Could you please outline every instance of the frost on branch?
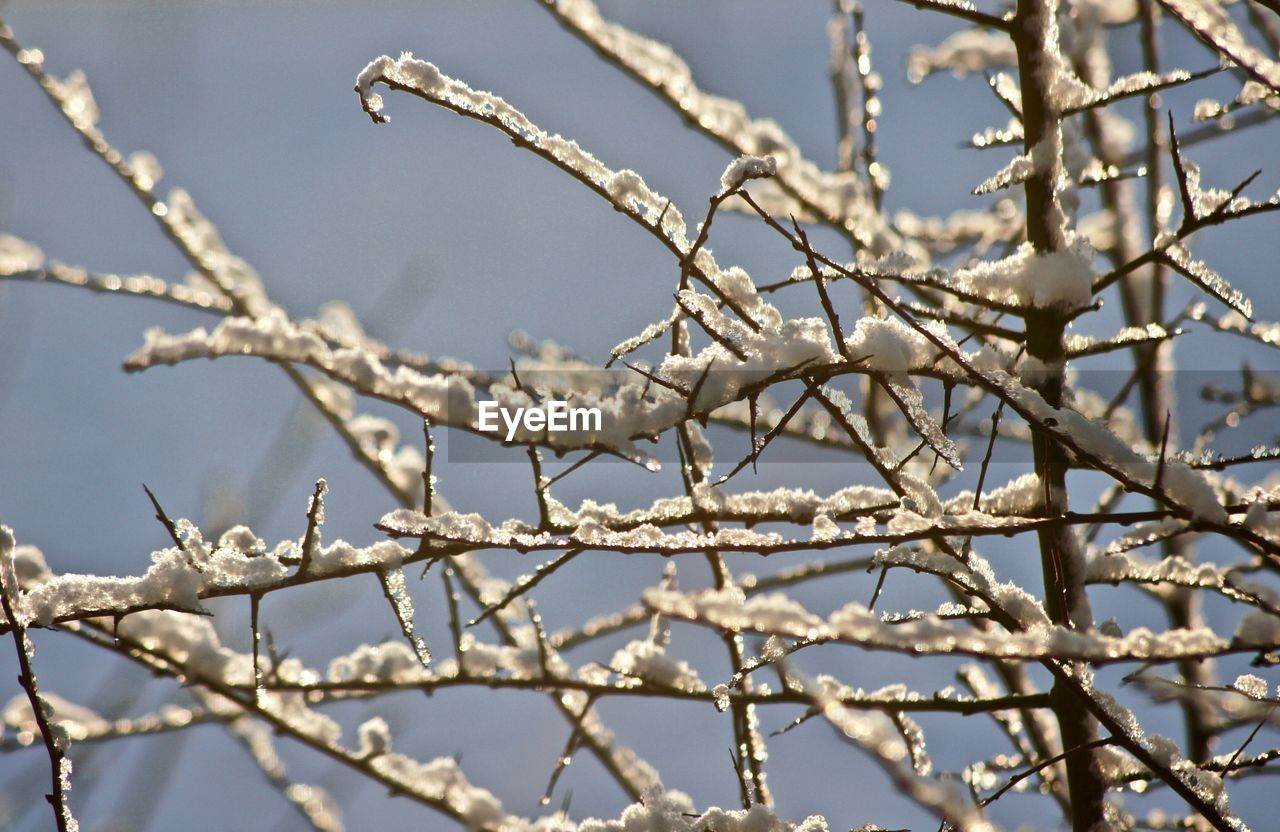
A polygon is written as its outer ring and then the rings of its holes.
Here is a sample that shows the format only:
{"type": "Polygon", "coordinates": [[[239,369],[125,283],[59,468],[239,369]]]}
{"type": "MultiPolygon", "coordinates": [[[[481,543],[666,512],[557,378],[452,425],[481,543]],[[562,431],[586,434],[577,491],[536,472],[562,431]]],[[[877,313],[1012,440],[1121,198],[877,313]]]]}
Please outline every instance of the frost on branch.
{"type": "MultiPolygon", "coordinates": [[[[1104,663],[1116,661],[1160,661],[1225,653],[1233,644],[1208,629],[1155,632],[1140,627],[1121,637],[1079,632],[1070,628],[1046,625],[1042,612],[1040,625],[1018,633],[989,633],[957,627],[931,614],[905,623],[889,623],[854,601],[823,620],[781,595],[744,599],[728,591],[708,591],[694,595],[651,589],[645,595],[645,603],[659,614],[719,628],[808,639],[834,640],[863,647],[912,654],[957,654],[1026,661],[1057,657],[1104,663]]],[[[1274,635],[1250,630],[1237,635],[1234,646],[1267,651],[1280,646],[1274,635]]]]}
{"type": "Polygon", "coordinates": [[[1224,58],[1236,64],[1257,81],[1268,86],[1273,91],[1280,92],[1280,64],[1247,41],[1222,3],[1217,0],[1160,0],[1162,6],[1169,10],[1193,33],[1224,58]]]}
{"type": "MultiPolygon", "coordinates": [[[[201,328],[175,337],[155,328],[146,333],[146,344],[125,361],[131,371],[201,358],[240,355],[307,364],[367,395],[399,403],[438,423],[478,431],[477,388],[463,376],[452,373],[425,374],[401,364],[393,370],[365,349],[346,347],[332,348],[309,328],[291,322],[277,309],[257,319],[227,318],[211,331],[201,328]]],[[[831,363],[838,359],[824,324],[818,317],[787,320],[757,331],[721,313],[711,297],[687,289],[679,294],[682,308],[722,339],[692,356],[668,355],[656,372],[684,390],[692,390],[712,366],[723,371],[709,375],[694,406],[708,413],[745,396],[745,386],[762,381],[774,373],[811,363],[831,363]]],[[[563,449],[599,447],[630,456],[635,454],[634,440],[661,434],[686,417],[689,401],[669,388],[631,382],[604,396],[591,390],[575,398],[573,406],[596,406],[606,412],[600,430],[584,429],[548,434],[521,426],[514,441],[538,441],[563,449]]],[[[491,384],[487,392],[503,406],[512,409],[533,405],[530,395],[508,382],[491,384]]],[[[731,269],[723,272],[723,287],[751,298],[750,280],[731,269]]],[[[363,436],[368,421],[352,426],[363,436]]],[[[762,318],[772,308],[761,304],[762,318]]]]}
{"type": "Polygon", "coordinates": [[[1260,104],[1267,108],[1274,110],[1280,107],[1280,94],[1255,80],[1249,79],[1242,84],[1240,91],[1233,99],[1225,102],[1208,98],[1202,99],[1195,104],[1194,117],[1195,121],[1204,121],[1221,118],[1237,110],[1251,105],[1260,104]]]}
{"type": "MultiPolygon", "coordinates": [[[[651,189],[639,174],[631,170],[613,170],[573,141],[541,129],[520,111],[493,93],[474,90],[462,81],[443,75],[436,66],[405,53],[396,61],[385,55],[370,63],[358,76],[356,88],[366,112],[376,121],[388,120],[382,113],[383,99],[371,89],[377,83],[409,92],[465,116],[490,124],[510,136],[517,145],[531,150],[577,179],[634,221],[659,238],[673,252],[690,262],[690,272],[738,314],[763,324],[776,325],[780,319],[776,309],[761,300],[749,278],[739,269],[722,270],[706,247],[694,250],[681,212],[672,203],[651,189]]],[[[752,162],[747,165],[758,169],[751,176],[763,175],[769,162],[752,162]]],[[[758,156],[770,152],[764,149],[747,156],[758,156]]],[[[769,155],[778,165],[777,153],[769,155]]]]}
{"type": "Polygon", "coordinates": [[[778,122],[769,118],[751,118],[742,102],[706,92],[698,86],[687,62],[668,46],[603,18],[593,0],[558,0],[543,4],[569,30],[654,91],[692,125],[721,142],[741,156],[770,156],[777,164],[777,178],[760,183],[759,193],[781,216],[815,214],[843,228],[880,254],[899,246],[899,237],[872,205],[864,183],[851,172],[826,172],[802,154],[797,144],[778,122]]]}
{"type": "Polygon", "coordinates": [[[409,91],[461,113],[493,124],[569,171],[620,207],[634,214],[681,249],[687,250],[686,226],[680,211],[648,187],[633,170],[613,171],[573,140],[544,132],[521,112],[494,94],[475,90],[463,82],[445,75],[433,64],[405,53],[397,60],[384,55],[370,63],[357,77],[356,89],[366,110],[375,121],[387,122],[382,95],[373,91],[374,84],[381,83],[390,87],[409,91]]]}
{"type": "Polygon", "coordinates": [[[1267,681],[1253,674],[1242,674],[1232,683],[1231,687],[1251,698],[1261,700],[1267,698],[1269,689],[1267,681]]]}
{"type": "MultiPolygon", "coordinates": [[[[201,601],[210,597],[268,591],[287,584],[290,566],[300,561],[298,543],[284,541],[268,552],[246,527],[235,527],[223,535],[216,547],[204,542],[198,530],[185,520],[176,525],[183,537],[183,548],[173,547],[153,552],[151,568],[136,578],[38,572],[29,553],[19,571],[32,576],[23,584],[29,587],[20,600],[20,611],[37,626],[47,626],[55,622],[148,609],[171,609],[202,613],[201,601]]],[[[310,574],[317,577],[358,572],[376,572],[398,567],[411,553],[393,542],[384,540],[361,548],[340,540],[315,550],[310,574]]]]}
{"type": "MultiPolygon", "coordinates": [[[[58,733],[60,743],[65,747],[72,742],[77,742],[95,735],[102,735],[111,730],[111,723],[90,708],[72,702],[56,694],[43,692],[40,699],[46,708],[48,719],[58,733]]],[[[0,716],[5,726],[19,732],[18,741],[24,745],[30,744],[40,730],[28,697],[23,694],[11,699],[0,716]]]]}
{"type": "Polygon", "coordinates": [[[1179,242],[1171,241],[1157,241],[1157,246],[1161,248],[1163,257],[1173,268],[1210,294],[1246,318],[1251,317],[1253,308],[1250,300],[1202,261],[1193,259],[1188,249],[1179,242]],[[1161,242],[1167,243],[1161,247],[1161,242]]]}
{"type": "MultiPolygon", "coordinates": [[[[137,371],[161,364],[173,364],[198,358],[214,358],[230,355],[250,355],[273,360],[308,363],[369,395],[404,401],[423,414],[441,421],[453,420],[464,423],[475,416],[474,389],[466,379],[450,374],[424,374],[402,365],[392,371],[373,355],[361,348],[341,347],[334,349],[313,332],[295,325],[277,309],[259,318],[227,318],[210,331],[202,327],[181,335],[169,335],[157,327],[147,331],[145,345],[126,360],[126,369],[137,371]]],[[[375,424],[364,422],[356,425],[360,435],[368,435],[375,424]]],[[[385,440],[371,437],[372,444],[379,448],[393,439],[388,435],[385,440]]]]}
{"type": "MultiPolygon", "coordinates": [[[[274,306],[267,298],[260,276],[247,262],[231,252],[222,239],[217,229],[198,209],[191,195],[181,187],[170,190],[167,200],[154,210],[170,231],[180,242],[186,252],[198,262],[201,271],[192,273],[188,279],[194,288],[210,290],[214,294],[230,294],[252,315],[257,316],[270,313],[274,306]],[[210,276],[215,285],[208,286],[210,276]]],[[[137,175],[158,175],[158,168],[149,171],[144,167],[137,175]]]]}

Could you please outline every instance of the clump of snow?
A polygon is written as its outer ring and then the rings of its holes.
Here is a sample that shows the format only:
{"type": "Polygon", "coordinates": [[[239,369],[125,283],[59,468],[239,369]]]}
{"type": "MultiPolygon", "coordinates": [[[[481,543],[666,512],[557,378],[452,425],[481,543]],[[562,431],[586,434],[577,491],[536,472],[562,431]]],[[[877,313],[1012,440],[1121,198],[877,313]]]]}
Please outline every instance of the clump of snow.
{"type": "Polygon", "coordinates": [[[771,177],[777,174],[777,161],[774,157],[741,156],[728,165],[721,177],[721,193],[723,194],[740,188],[747,180],[771,177]]]}
{"type": "MultiPolygon", "coordinates": [[[[979,507],[985,514],[998,515],[1030,516],[1039,506],[1043,496],[1043,488],[1038,475],[1033,472],[1028,472],[1009,482],[981,495],[979,507]]],[[[974,491],[964,490],[946,502],[945,508],[948,513],[955,513],[970,510],[974,504],[974,491]]]]}
{"type": "Polygon", "coordinates": [[[7,233],[0,233],[0,275],[10,275],[41,268],[44,263],[44,254],[38,247],[27,241],[7,233]]]}
{"type": "Polygon", "coordinates": [[[862,366],[889,373],[903,373],[932,364],[938,354],[937,348],[918,332],[896,318],[882,318],[867,316],[858,320],[853,331],[845,340],[850,355],[857,359],[865,358],[862,366]]]}
{"type": "Polygon", "coordinates": [[[372,61],[358,74],[355,89],[360,95],[367,110],[379,121],[388,121],[389,117],[382,114],[383,102],[382,96],[371,91],[375,82],[382,81],[388,84],[419,88],[425,91],[434,91],[443,85],[444,78],[436,66],[428,62],[414,59],[412,53],[404,52],[398,61],[385,54],[372,61]]]}
{"type": "Polygon", "coordinates": [[[1086,241],[1079,240],[1067,250],[1039,253],[1025,243],[1012,255],[1001,260],[981,263],[958,271],[953,276],[954,285],[980,297],[1019,308],[1062,307],[1066,309],[1077,309],[1088,305],[1092,301],[1093,266],[1093,251],[1086,241]]]}
{"type": "Polygon", "coordinates": [[[373,757],[368,764],[374,770],[396,784],[398,789],[444,805],[464,823],[467,829],[528,829],[528,824],[506,813],[500,801],[488,790],[474,785],[466,778],[456,760],[448,757],[437,758],[424,763],[394,751],[373,757]]]}
{"type": "Polygon", "coordinates": [[[1280,644],[1280,618],[1265,612],[1254,610],[1243,616],[1237,627],[1233,641],[1240,644],[1261,646],[1271,650],[1276,644],[1280,644]]]}
{"type": "Polygon", "coordinates": [[[841,534],[841,529],[827,514],[820,514],[814,518],[811,533],[811,540],[818,541],[829,541],[838,538],[841,534]]]}
{"type": "Polygon", "coordinates": [[[1143,326],[1123,327],[1115,335],[1105,338],[1079,334],[1067,334],[1064,340],[1065,351],[1070,358],[1112,351],[1118,347],[1163,340],[1175,335],[1180,334],[1180,330],[1167,330],[1158,323],[1150,323],[1143,326]]]}
{"type": "Polygon", "coordinates": [[[1236,690],[1252,698],[1261,700],[1267,698],[1269,690],[1267,682],[1258,676],[1250,674],[1244,674],[1237,677],[1231,686],[1236,690]]]}
{"type": "Polygon", "coordinates": [[[171,548],[153,553],[153,564],[144,576],[126,577],[68,574],[54,577],[36,587],[22,598],[22,608],[38,626],[47,626],[60,618],[87,610],[123,610],[152,606],[166,606],[188,610],[199,610],[199,594],[206,581],[184,552],[171,548]]]}
{"type": "Polygon", "coordinates": [[[329,546],[317,550],[314,554],[310,574],[319,576],[346,571],[382,571],[399,567],[412,553],[408,550],[392,541],[379,541],[367,547],[357,547],[343,540],[338,540],[329,546]]]}
{"type": "Polygon", "coordinates": [[[16,545],[12,551],[12,560],[14,572],[20,587],[25,590],[52,577],[52,572],[48,566],[41,550],[34,545],[16,545]]]}
{"type": "Polygon", "coordinates": [[[256,556],[264,554],[266,550],[266,543],[248,527],[243,525],[236,525],[224,532],[219,538],[218,547],[238,552],[247,556],[256,556]]]}
{"type": "Polygon", "coordinates": [[[163,174],[163,169],[158,159],[151,152],[143,150],[132,153],[127,160],[127,166],[132,172],[134,184],[145,191],[151,191],[159,182],[163,174]]]}
{"type": "Polygon", "coordinates": [[[369,758],[379,756],[390,752],[392,741],[388,724],[382,717],[373,717],[362,723],[358,728],[359,748],[358,755],[363,758],[369,758]]]}
{"type": "MultiPolygon", "coordinates": [[[[216,547],[204,542],[198,528],[182,518],[174,523],[183,545],[159,550],[151,554],[152,564],[143,575],[123,577],[76,574],[52,575],[35,547],[18,547],[16,568],[25,591],[20,600],[21,613],[41,627],[57,621],[129,613],[136,610],[163,609],[203,612],[201,600],[210,596],[269,591],[290,580],[290,566],[300,555],[297,543],[287,541],[268,552],[264,542],[245,526],[236,526],[223,533],[216,547]]],[[[391,541],[381,540],[367,547],[356,547],[340,539],[328,547],[317,547],[313,552],[311,576],[350,572],[383,572],[394,569],[413,553],[391,541]]]]}
{"type": "Polygon", "coordinates": [[[64,113],[78,129],[82,130],[96,125],[101,115],[85,74],[81,69],[73,70],[64,80],[47,75],[49,91],[58,101],[64,113]]]}
{"type": "Polygon", "coordinates": [[[805,638],[822,626],[822,620],[804,609],[799,603],[780,593],[772,593],[744,598],[740,590],[730,589],[692,594],[687,594],[673,590],[651,589],[644,593],[644,603],[655,611],[668,616],[690,620],[715,620],[719,625],[731,630],[751,630],[805,638]]]}
{"type": "Polygon", "coordinates": [[[749,809],[729,810],[712,807],[701,813],[696,811],[690,799],[683,793],[675,791],[649,793],[643,800],[626,808],[617,820],[585,819],[577,825],[575,832],[684,832],[803,832],[827,832],[829,826],[821,816],[811,816],[797,824],[778,818],[772,809],[758,803],[749,809]]]}
{"type": "Polygon", "coordinates": [[[610,664],[619,674],[690,692],[704,692],[707,688],[695,670],[683,660],[673,659],[667,655],[664,647],[650,639],[632,641],[615,653],[610,664]]]}
{"type": "Polygon", "coordinates": [[[949,36],[936,47],[914,47],[908,52],[907,65],[908,79],[913,83],[919,83],[932,74],[941,70],[948,70],[956,77],[999,67],[1016,66],[1017,56],[1012,39],[1004,32],[992,32],[978,27],[957,32],[949,36]]]}
{"type": "MultiPolygon", "coordinates": [[[[249,685],[254,683],[252,656],[232,650],[222,645],[210,618],[165,610],[144,610],[122,618],[118,628],[119,635],[139,642],[148,649],[160,652],[180,666],[184,666],[192,672],[224,684],[249,685]]],[[[282,678],[290,677],[282,663],[280,673],[282,678]]]]}
{"type": "Polygon", "coordinates": [[[183,335],[171,336],[158,327],[146,330],[144,346],[126,360],[126,367],[135,370],[159,364],[172,364],[200,357],[213,358],[224,355],[256,355],[284,360],[305,362],[326,354],[329,348],[314,334],[300,330],[289,321],[280,309],[257,320],[244,317],[225,319],[211,332],[201,327],[183,335]]]}
{"type": "Polygon", "coordinates": [[[430,678],[413,649],[402,641],[396,640],[374,645],[361,645],[348,654],[331,659],[326,677],[332,682],[373,682],[410,683],[430,678]]]}

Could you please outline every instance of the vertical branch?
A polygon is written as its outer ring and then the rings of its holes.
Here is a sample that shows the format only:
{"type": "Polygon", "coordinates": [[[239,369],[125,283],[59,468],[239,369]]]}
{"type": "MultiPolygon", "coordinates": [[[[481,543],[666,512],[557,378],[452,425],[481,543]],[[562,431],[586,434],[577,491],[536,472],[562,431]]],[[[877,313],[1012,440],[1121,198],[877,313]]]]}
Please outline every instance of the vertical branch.
{"type": "Polygon", "coordinates": [[[597,694],[593,692],[588,695],[578,718],[573,721],[572,729],[564,747],[554,766],[543,795],[538,804],[544,806],[550,803],[555,787],[563,771],[571,764],[574,753],[582,743],[584,732],[584,724],[593,709],[597,694]]]}
{"type": "Polygon", "coordinates": [[[309,504],[307,515],[307,525],[301,545],[301,560],[296,574],[300,577],[308,573],[314,555],[314,551],[319,544],[318,537],[318,530],[325,522],[324,507],[324,497],[328,489],[326,480],[322,478],[316,481],[314,492],[309,504]]]}
{"type": "MultiPolygon", "coordinates": [[[[735,739],[734,762],[740,785],[743,806],[748,809],[754,801],[771,806],[772,800],[763,764],[766,755],[763,738],[759,732],[754,704],[736,699],[732,706],[732,719],[735,739]]],[[[694,486],[705,480],[706,470],[696,462],[687,422],[677,426],[678,447],[682,460],[681,471],[687,495],[693,500],[694,486]]],[[[712,574],[714,587],[723,589],[733,584],[733,578],[721,554],[713,549],[708,549],[706,555],[712,574]]],[[[745,658],[741,633],[724,630],[720,634],[728,652],[731,665],[735,671],[743,666],[745,658]]],[[[718,527],[714,521],[702,521],[703,532],[713,533],[718,527]]],[[[743,678],[743,691],[750,691],[750,679],[743,678]]]]}
{"type": "MultiPolygon", "coordinates": [[[[1145,153],[1147,204],[1147,232],[1149,240],[1154,241],[1161,232],[1166,217],[1162,217],[1162,193],[1164,188],[1163,163],[1167,142],[1160,116],[1161,97],[1159,93],[1152,93],[1145,99],[1144,118],[1147,139],[1145,153]]],[[[1158,74],[1160,70],[1159,29],[1161,13],[1157,0],[1139,0],[1139,15],[1144,71],[1158,74]]],[[[1164,295],[1168,277],[1166,264],[1158,259],[1152,266],[1150,320],[1159,321],[1163,315],[1164,295]]]]}
{"type": "Polygon", "coordinates": [[[864,177],[874,208],[880,211],[888,172],[877,159],[875,138],[881,106],[878,94],[879,80],[872,70],[870,42],[864,27],[862,5],[854,0],[835,0],[832,16],[828,25],[831,50],[829,72],[835,103],[837,127],[837,152],[836,169],[841,172],[852,171],[857,167],[864,177]],[[861,99],[860,112],[855,113],[854,98],[861,99]],[[861,146],[854,133],[860,128],[861,146]]]}
{"type": "MultiPolygon", "coordinates": [[[[887,181],[885,170],[876,158],[875,133],[877,129],[880,103],[870,69],[870,44],[863,25],[863,8],[857,0],[852,0],[849,10],[852,40],[853,74],[857,77],[861,102],[859,121],[862,134],[861,152],[858,158],[876,211],[881,212],[884,186],[887,181]]],[[[880,445],[889,445],[888,426],[892,417],[885,417],[892,405],[883,391],[869,376],[862,380],[863,411],[872,435],[880,445]]],[[[880,306],[870,294],[865,293],[863,303],[863,314],[873,316],[880,310],[880,306]]]]}
{"type": "Polygon", "coordinates": [[[840,323],[839,317],[827,290],[825,280],[821,270],[816,261],[813,250],[806,234],[793,216],[792,223],[796,236],[802,244],[808,265],[824,311],[828,319],[837,349],[843,358],[849,362],[853,362],[853,358],[850,354],[840,323]]]}
{"type": "MultiPolygon", "coordinates": [[[[735,741],[735,770],[739,775],[743,808],[749,808],[754,799],[769,806],[772,801],[765,779],[763,760],[765,756],[764,741],[755,726],[756,715],[753,704],[735,702],[733,710],[733,726],[735,741]],[[745,773],[742,765],[744,758],[746,762],[745,773]]],[[[676,425],[677,450],[681,460],[680,470],[685,492],[692,502],[694,496],[694,485],[705,481],[709,470],[700,465],[694,452],[688,421],[676,425]]],[[[691,354],[687,326],[684,319],[677,319],[672,328],[669,351],[673,355],[687,356],[691,354]]],[[[731,665],[735,670],[743,665],[744,655],[741,634],[722,630],[721,636],[728,652],[731,665]]],[[[717,589],[732,583],[732,577],[720,554],[710,548],[706,554],[717,589]]],[[[713,217],[719,202],[713,197],[703,226],[687,260],[706,242],[713,217]]],[[[679,287],[682,291],[688,286],[689,272],[687,265],[682,263],[679,287]]],[[[714,531],[717,525],[712,521],[702,521],[703,531],[714,531]]],[[[691,410],[698,394],[698,387],[688,396],[691,410]]]]}
{"type": "Polygon", "coordinates": [[[836,114],[837,142],[836,170],[841,171],[852,171],[855,154],[853,129],[854,121],[852,102],[853,70],[851,63],[852,51],[849,38],[853,0],[835,0],[833,12],[828,25],[831,52],[829,68],[829,76],[832,86],[836,114]]]}
{"type": "Polygon", "coordinates": [[[250,617],[253,675],[255,700],[261,707],[264,688],[264,675],[260,658],[261,642],[260,615],[261,593],[254,592],[250,594],[250,617]]]}
{"type": "MultiPolygon", "coordinates": [[[[156,512],[155,517],[164,527],[178,549],[190,557],[190,553],[180,535],[175,524],[165,511],[154,494],[147,485],[143,483],[144,490],[156,512]]],[[[193,560],[192,565],[196,565],[193,560]]]]}
{"type": "MultiPolygon", "coordinates": [[[[869,78],[869,48],[865,34],[862,30],[862,9],[856,0],[835,0],[832,16],[828,25],[831,51],[829,70],[837,122],[837,171],[853,171],[860,154],[867,168],[867,179],[873,194],[875,207],[879,211],[881,192],[876,180],[880,170],[878,163],[873,173],[875,121],[869,122],[871,107],[880,107],[869,78]],[[860,117],[855,110],[855,98],[859,96],[864,100],[860,117]],[[860,122],[864,146],[859,151],[857,133],[860,122]]],[[[883,413],[886,405],[884,393],[868,377],[860,380],[865,417],[871,434],[879,444],[887,445],[887,425],[883,413]]],[[[876,299],[863,292],[862,314],[874,315],[877,309],[876,299]]],[[[813,266],[820,293],[826,294],[821,284],[820,272],[813,266]]],[[[843,350],[843,340],[837,336],[837,345],[843,350]]]]}
{"type": "Polygon", "coordinates": [[[424,447],[424,462],[423,481],[424,488],[423,499],[423,515],[430,517],[434,507],[434,501],[436,490],[435,486],[436,480],[432,471],[435,452],[434,438],[431,431],[431,425],[429,419],[423,418],[424,447]]]}
{"type": "MultiPolygon", "coordinates": [[[[1027,239],[1038,255],[1059,251],[1065,247],[1066,221],[1056,190],[1064,175],[1059,114],[1053,107],[1049,87],[1061,61],[1056,0],[1019,0],[1011,27],[1021,87],[1025,151],[1038,161],[1035,170],[1025,183],[1027,239]]],[[[1090,629],[1092,617],[1084,587],[1084,562],[1073,530],[1063,524],[1037,532],[1041,554],[1047,612],[1056,624],[1090,629]]],[[[1063,402],[1066,315],[1060,307],[1033,308],[1026,313],[1027,351],[1046,371],[1037,374],[1035,388],[1050,406],[1059,407],[1063,402]]],[[[1084,832],[1103,824],[1106,781],[1092,752],[1071,754],[1066,761],[1073,830],[1084,832]]],[[[1066,489],[1067,457],[1060,445],[1047,435],[1037,432],[1033,441],[1035,468],[1044,489],[1042,511],[1045,516],[1058,516],[1069,509],[1066,489]]],[[[1063,748],[1084,748],[1097,739],[1097,725],[1075,691],[1057,679],[1050,695],[1060,728],[1063,748]]]]}
{"type": "Polygon", "coordinates": [[[864,28],[862,4],[855,3],[852,10],[853,30],[853,53],[855,60],[855,67],[861,88],[862,110],[861,116],[862,138],[861,162],[874,207],[877,211],[881,211],[884,194],[888,181],[888,170],[877,158],[875,135],[878,127],[881,104],[878,94],[879,80],[871,68],[871,53],[870,40],[864,28]]]}
{"type": "Polygon", "coordinates": [[[53,809],[58,832],[77,832],[79,826],[71,811],[66,794],[70,787],[71,761],[65,756],[62,744],[54,734],[44,702],[39,692],[38,681],[31,662],[35,650],[19,612],[19,585],[13,559],[14,537],[9,527],[0,526],[0,606],[10,625],[10,630],[15,646],[20,669],[19,683],[25,691],[49,758],[51,773],[51,792],[45,795],[53,809]]]}
{"type": "Polygon", "coordinates": [[[465,655],[465,650],[462,643],[462,628],[459,609],[459,596],[454,588],[453,581],[454,569],[447,560],[445,567],[441,572],[446,598],[449,628],[453,643],[458,676],[464,678],[467,674],[464,661],[465,655]]]}
{"type": "Polygon", "coordinates": [[[981,511],[981,499],[986,477],[998,435],[999,425],[1005,402],[1001,399],[991,418],[991,432],[987,448],[981,464],[978,481],[975,487],[973,506],[974,511],[981,511]]]}
{"type": "Polygon", "coordinates": [[[552,519],[547,498],[548,480],[543,474],[540,450],[532,444],[526,449],[531,466],[534,483],[534,489],[539,515],[539,529],[548,531],[552,526],[552,519]]]}
{"type": "Polygon", "coordinates": [[[417,634],[414,621],[414,609],[412,599],[407,589],[404,572],[401,567],[377,572],[384,596],[392,609],[402,634],[424,668],[429,668],[431,660],[431,652],[424,638],[417,634]]]}

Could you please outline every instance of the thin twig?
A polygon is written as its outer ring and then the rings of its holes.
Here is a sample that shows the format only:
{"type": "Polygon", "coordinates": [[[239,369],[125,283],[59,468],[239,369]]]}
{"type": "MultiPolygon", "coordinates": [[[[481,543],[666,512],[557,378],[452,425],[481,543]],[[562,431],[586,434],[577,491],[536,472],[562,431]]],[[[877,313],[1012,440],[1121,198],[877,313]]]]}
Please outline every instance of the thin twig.
{"type": "Polygon", "coordinates": [[[20,669],[18,681],[25,693],[44,744],[50,765],[51,791],[44,796],[53,809],[58,832],[67,832],[79,827],[72,813],[66,793],[70,788],[71,761],[64,755],[63,740],[56,736],[48,717],[52,711],[40,695],[38,681],[32,662],[34,647],[29,638],[19,610],[20,591],[13,557],[14,539],[8,527],[0,527],[0,605],[9,623],[20,669]]]}
{"type": "Polygon", "coordinates": [[[301,560],[296,574],[297,578],[310,574],[311,564],[318,544],[317,539],[318,531],[324,522],[324,497],[328,490],[327,481],[322,478],[316,481],[314,492],[308,505],[306,530],[301,543],[301,560]]]}
{"type": "Polygon", "coordinates": [[[1059,754],[1039,762],[1030,768],[1015,775],[998,790],[981,801],[980,806],[986,806],[998,799],[1017,784],[1050,766],[1067,759],[1074,754],[1114,744],[1116,740],[1112,737],[1105,737],[1068,749],[1059,754]]]}

